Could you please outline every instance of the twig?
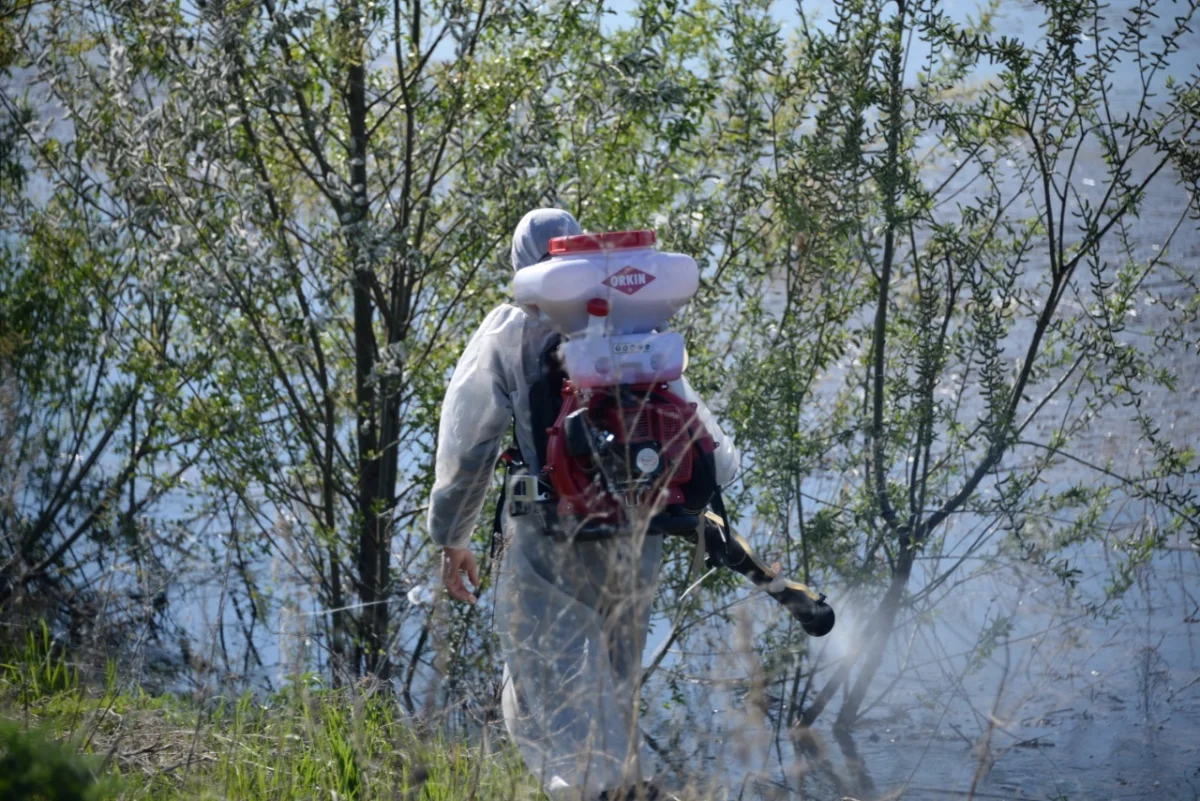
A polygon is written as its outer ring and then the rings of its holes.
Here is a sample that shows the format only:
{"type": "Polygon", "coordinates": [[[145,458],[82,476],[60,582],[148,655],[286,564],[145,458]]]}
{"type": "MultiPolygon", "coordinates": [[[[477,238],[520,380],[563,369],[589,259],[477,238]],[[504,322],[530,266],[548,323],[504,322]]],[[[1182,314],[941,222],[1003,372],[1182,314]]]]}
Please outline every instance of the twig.
{"type": "Polygon", "coordinates": [[[1197,675],[1195,678],[1175,691],[1168,695],[1168,701],[1173,700],[1175,696],[1200,682],[1200,675],[1197,675]]]}

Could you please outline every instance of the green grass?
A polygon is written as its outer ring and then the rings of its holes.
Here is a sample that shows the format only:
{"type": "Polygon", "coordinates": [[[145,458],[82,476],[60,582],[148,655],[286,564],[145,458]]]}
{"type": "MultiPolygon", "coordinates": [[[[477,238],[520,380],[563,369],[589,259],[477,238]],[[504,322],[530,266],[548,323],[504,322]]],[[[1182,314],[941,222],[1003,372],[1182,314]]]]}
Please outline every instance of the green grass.
{"type": "Polygon", "coordinates": [[[389,694],[363,689],[333,691],[305,678],[270,698],[211,699],[205,704],[174,696],[153,696],[121,685],[111,666],[102,687],[87,687],[62,655],[56,655],[45,629],[29,635],[23,645],[0,652],[0,798],[7,800],[72,801],[204,799],[321,799],[329,801],[380,799],[470,799],[477,801],[542,798],[511,750],[484,751],[481,746],[445,741],[434,733],[415,730],[389,694]]]}

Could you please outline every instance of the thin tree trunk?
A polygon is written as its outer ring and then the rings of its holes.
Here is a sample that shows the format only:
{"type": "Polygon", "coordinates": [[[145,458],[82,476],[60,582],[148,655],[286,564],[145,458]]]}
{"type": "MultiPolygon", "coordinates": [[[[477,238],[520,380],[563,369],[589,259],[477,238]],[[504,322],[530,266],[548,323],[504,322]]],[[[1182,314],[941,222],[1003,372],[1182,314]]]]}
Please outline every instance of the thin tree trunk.
{"type": "Polygon", "coordinates": [[[896,615],[900,607],[900,600],[907,585],[913,562],[913,551],[904,548],[899,556],[893,578],[883,598],[877,606],[863,637],[867,644],[866,655],[860,660],[857,655],[847,658],[814,699],[813,704],[806,709],[801,717],[800,726],[810,726],[820,717],[839,688],[849,681],[851,670],[861,661],[863,665],[839,713],[838,725],[848,725],[856,716],[871,680],[880,666],[886,645],[889,640],[896,615]]]}
{"type": "MultiPolygon", "coordinates": [[[[886,435],[884,422],[887,315],[895,253],[895,231],[899,223],[900,163],[900,145],[904,106],[902,64],[906,8],[905,0],[898,0],[891,39],[888,45],[888,86],[886,147],[887,159],[882,183],[885,232],[872,344],[870,446],[870,476],[879,513],[889,531],[899,534],[899,555],[890,586],[881,601],[865,634],[867,649],[863,664],[838,716],[837,724],[844,727],[854,720],[870,682],[879,668],[911,569],[912,553],[909,535],[913,521],[904,524],[899,518],[889,499],[886,465],[886,435]]],[[[839,687],[849,680],[854,661],[847,660],[822,690],[801,718],[802,725],[811,725],[822,713],[839,687]]]]}
{"type": "MultiPolygon", "coordinates": [[[[379,513],[387,508],[388,490],[382,486],[383,471],[378,428],[379,405],[373,376],[378,359],[371,292],[375,279],[363,241],[362,227],[368,219],[366,154],[367,132],[365,89],[365,66],[359,57],[348,69],[347,106],[351,136],[350,171],[353,202],[348,240],[355,276],[353,291],[353,314],[355,347],[358,460],[359,464],[358,491],[359,542],[358,567],[359,594],[362,605],[359,650],[363,669],[383,681],[390,677],[390,663],[385,652],[389,619],[387,602],[390,588],[389,521],[379,513]]],[[[348,24],[358,26],[359,20],[355,17],[348,24]]]]}
{"type": "Polygon", "coordinates": [[[876,611],[876,623],[874,635],[870,640],[866,657],[858,674],[839,711],[835,726],[839,728],[846,728],[854,724],[869,687],[880,667],[893,630],[894,623],[901,605],[901,598],[911,573],[914,551],[905,549],[899,556],[897,568],[888,590],[876,611]]]}

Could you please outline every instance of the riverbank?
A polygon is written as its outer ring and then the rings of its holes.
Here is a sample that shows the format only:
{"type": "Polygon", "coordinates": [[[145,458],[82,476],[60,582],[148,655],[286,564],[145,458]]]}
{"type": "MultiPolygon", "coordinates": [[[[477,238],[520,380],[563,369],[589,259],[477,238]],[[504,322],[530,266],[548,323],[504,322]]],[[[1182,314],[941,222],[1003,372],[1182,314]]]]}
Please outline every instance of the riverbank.
{"type": "Polygon", "coordinates": [[[303,678],[271,697],[151,695],[123,682],[111,665],[99,682],[89,682],[64,654],[56,654],[48,635],[41,630],[0,651],[0,798],[52,801],[161,801],[207,799],[335,799],[473,799],[480,801],[542,798],[515,755],[501,747],[444,741],[434,732],[424,731],[402,712],[394,698],[366,687],[338,690],[323,689],[317,680],[303,678]]]}

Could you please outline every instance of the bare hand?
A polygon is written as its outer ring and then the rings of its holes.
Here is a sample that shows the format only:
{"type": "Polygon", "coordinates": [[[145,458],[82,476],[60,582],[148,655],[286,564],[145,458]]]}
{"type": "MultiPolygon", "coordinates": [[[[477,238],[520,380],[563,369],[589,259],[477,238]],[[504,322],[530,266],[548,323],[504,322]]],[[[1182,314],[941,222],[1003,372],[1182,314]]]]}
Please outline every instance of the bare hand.
{"type": "Polygon", "coordinates": [[[476,596],[467,590],[463,582],[461,573],[465,572],[473,588],[478,592],[479,582],[476,560],[470,548],[443,548],[441,567],[443,582],[450,596],[456,600],[472,604],[476,603],[476,596]]]}

